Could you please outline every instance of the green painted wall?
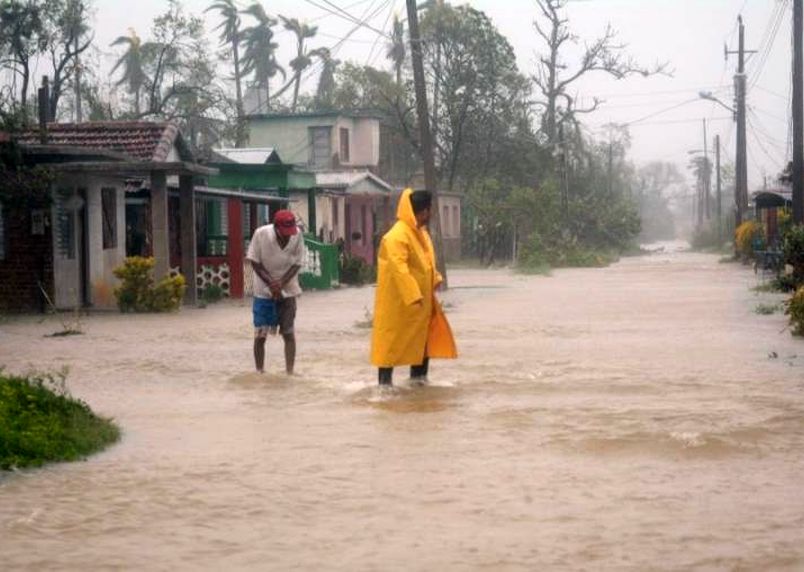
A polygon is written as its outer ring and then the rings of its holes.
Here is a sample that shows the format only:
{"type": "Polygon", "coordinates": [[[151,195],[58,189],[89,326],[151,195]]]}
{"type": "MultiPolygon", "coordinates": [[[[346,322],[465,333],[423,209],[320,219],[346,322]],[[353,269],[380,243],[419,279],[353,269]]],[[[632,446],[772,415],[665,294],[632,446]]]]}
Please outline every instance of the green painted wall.
{"type": "Polygon", "coordinates": [[[308,189],[315,186],[315,177],[313,173],[299,170],[290,165],[248,165],[232,163],[219,163],[210,165],[220,170],[219,175],[209,176],[208,185],[214,188],[245,189],[277,189],[280,196],[287,197],[289,189],[308,189]]]}

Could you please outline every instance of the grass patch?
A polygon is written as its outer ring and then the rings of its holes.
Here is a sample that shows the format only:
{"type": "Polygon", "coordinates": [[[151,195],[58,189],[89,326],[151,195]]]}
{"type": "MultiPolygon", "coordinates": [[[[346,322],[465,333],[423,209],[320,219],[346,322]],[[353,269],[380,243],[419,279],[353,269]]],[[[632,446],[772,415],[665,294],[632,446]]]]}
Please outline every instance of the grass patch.
{"type": "Polygon", "coordinates": [[[758,303],[754,310],[755,313],[761,315],[771,315],[778,312],[782,310],[781,304],[758,303]]]}
{"type": "Polygon", "coordinates": [[[549,264],[545,262],[540,263],[531,265],[521,264],[516,267],[516,271],[521,274],[530,275],[535,275],[550,276],[551,272],[551,268],[549,264]]]}
{"type": "Polygon", "coordinates": [[[7,470],[14,468],[37,467],[47,462],[79,460],[117,441],[120,436],[120,429],[110,420],[99,417],[93,413],[87,404],[70,396],[67,391],[65,381],[66,373],[49,374],[9,375],[0,368],[0,469],[7,470]]]}
{"type": "Polygon", "coordinates": [[[750,289],[752,292],[761,293],[765,293],[778,292],[779,290],[776,284],[771,281],[755,286],[750,289]]]}

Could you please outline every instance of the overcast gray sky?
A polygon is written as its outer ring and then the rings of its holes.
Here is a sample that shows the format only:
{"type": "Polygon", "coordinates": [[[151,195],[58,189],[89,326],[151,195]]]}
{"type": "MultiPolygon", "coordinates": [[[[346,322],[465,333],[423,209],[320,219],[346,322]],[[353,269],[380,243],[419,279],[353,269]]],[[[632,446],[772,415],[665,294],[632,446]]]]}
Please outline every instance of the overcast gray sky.
{"type": "MultiPolygon", "coordinates": [[[[635,58],[646,64],[667,60],[674,71],[673,77],[632,78],[619,81],[600,75],[590,76],[578,86],[578,93],[589,100],[594,96],[606,101],[599,110],[586,118],[590,132],[600,134],[600,127],[610,122],[629,123],[633,142],[631,157],[638,165],[653,160],[675,161],[684,169],[688,161],[688,151],[703,148],[702,119],[708,119],[710,140],[719,133],[724,144],[723,157],[734,158],[735,130],[729,111],[711,102],[697,99],[699,90],[712,91],[727,104],[732,105],[732,79],[736,66],[736,56],[724,62],[724,44],[737,48],[737,15],[742,13],[746,28],[746,49],[763,49],[749,60],[749,184],[761,185],[764,175],[775,176],[789,158],[790,45],[792,8],[790,0],[577,0],[569,4],[570,25],[581,39],[593,40],[610,22],[635,58]]],[[[531,74],[540,45],[531,24],[537,13],[534,0],[471,0],[465,3],[485,12],[514,46],[522,73],[531,74]]],[[[106,62],[113,62],[114,53],[108,44],[133,27],[142,38],[147,38],[152,18],[167,9],[165,0],[139,0],[135,6],[115,0],[95,0],[97,45],[106,53],[106,62]]],[[[311,47],[335,45],[354,25],[328,13],[305,0],[272,0],[263,3],[268,13],[296,17],[319,26],[319,34],[311,43],[311,47]]],[[[339,59],[388,67],[383,44],[376,32],[361,28],[336,52],[339,59]]],[[[369,22],[377,29],[388,29],[393,12],[404,15],[405,0],[331,0],[356,16],[376,10],[369,22]]],[[[279,33],[281,61],[286,64],[294,47],[290,33],[279,33]]],[[[183,0],[186,11],[201,15],[211,0],[183,0]]],[[[209,31],[215,24],[213,14],[206,17],[209,31]]]]}

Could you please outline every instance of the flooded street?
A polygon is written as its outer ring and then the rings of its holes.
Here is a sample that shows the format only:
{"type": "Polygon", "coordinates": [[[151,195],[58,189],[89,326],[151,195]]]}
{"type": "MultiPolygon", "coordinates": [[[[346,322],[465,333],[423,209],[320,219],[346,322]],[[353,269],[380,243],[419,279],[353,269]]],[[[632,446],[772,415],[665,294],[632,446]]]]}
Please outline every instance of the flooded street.
{"type": "Polygon", "coordinates": [[[222,303],[173,315],[96,315],[82,320],[83,336],[43,338],[61,327],[55,318],[28,317],[0,322],[0,363],[13,372],[69,366],[68,387],[98,413],[115,418],[124,432],[121,443],[83,462],[0,476],[0,553],[5,570],[81,569],[526,570],[564,569],[687,570],[802,570],[804,561],[804,340],[791,338],[783,314],[757,315],[756,304],[781,300],[780,295],[751,292],[758,279],[747,267],[720,263],[715,255],[669,252],[627,259],[607,269],[558,270],[550,277],[516,275],[506,271],[450,270],[451,289],[442,296],[459,345],[459,360],[432,363],[429,387],[409,387],[404,369],[395,372],[401,387],[380,393],[368,357],[369,330],[362,323],[373,302],[373,287],[308,293],[299,301],[297,377],[284,377],[279,339],[268,340],[268,375],[252,374],[250,301],[222,303]]]}

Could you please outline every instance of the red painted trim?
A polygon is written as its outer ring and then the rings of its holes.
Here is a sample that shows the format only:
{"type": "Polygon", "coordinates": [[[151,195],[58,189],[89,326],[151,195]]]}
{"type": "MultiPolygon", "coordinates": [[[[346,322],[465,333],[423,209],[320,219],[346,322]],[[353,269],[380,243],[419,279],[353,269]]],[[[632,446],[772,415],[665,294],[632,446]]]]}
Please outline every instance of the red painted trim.
{"type": "Polygon", "coordinates": [[[229,198],[227,202],[228,214],[228,261],[230,269],[230,294],[231,298],[243,298],[244,294],[244,283],[243,262],[245,254],[244,249],[242,210],[242,202],[236,198],[229,198]]]}

